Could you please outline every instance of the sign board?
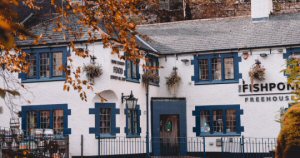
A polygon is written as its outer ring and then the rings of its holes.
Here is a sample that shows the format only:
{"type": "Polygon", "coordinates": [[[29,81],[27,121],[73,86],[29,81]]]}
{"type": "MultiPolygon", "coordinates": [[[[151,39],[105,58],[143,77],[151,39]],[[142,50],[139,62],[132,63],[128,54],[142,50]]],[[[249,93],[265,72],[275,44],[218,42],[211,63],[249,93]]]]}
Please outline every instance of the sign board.
{"type": "Polygon", "coordinates": [[[113,73],[110,77],[112,79],[116,80],[125,81],[124,69],[125,63],[126,62],[114,60],[111,60],[113,71],[112,69],[113,73]]]}
{"type": "Polygon", "coordinates": [[[291,101],[291,96],[293,88],[290,84],[282,82],[276,83],[270,82],[272,83],[263,83],[249,84],[245,84],[239,85],[238,90],[239,88],[239,96],[244,97],[244,101],[247,103],[250,102],[276,102],[287,101],[291,101]]]}

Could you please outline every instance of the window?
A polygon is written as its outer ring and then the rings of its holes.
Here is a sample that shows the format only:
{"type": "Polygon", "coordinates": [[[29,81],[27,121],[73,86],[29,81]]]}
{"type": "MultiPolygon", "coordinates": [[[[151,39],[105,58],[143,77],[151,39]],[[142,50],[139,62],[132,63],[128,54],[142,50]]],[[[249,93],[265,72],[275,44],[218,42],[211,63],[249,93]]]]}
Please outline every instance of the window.
{"type": "Polygon", "coordinates": [[[182,0],[159,0],[160,5],[160,9],[165,10],[175,10],[182,9],[182,0]]]}
{"type": "Polygon", "coordinates": [[[67,126],[68,124],[68,116],[72,113],[67,109],[67,105],[63,104],[58,104],[60,105],[47,105],[27,106],[22,106],[22,112],[21,110],[22,118],[22,129],[27,132],[27,135],[31,133],[33,129],[53,129],[55,135],[66,135],[70,134],[70,128],[69,130],[67,126]]]}
{"type": "Polygon", "coordinates": [[[111,132],[111,123],[112,121],[111,116],[112,118],[111,113],[111,108],[100,108],[100,122],[99,120],[100,124],[99,126],[100,128],[100,134],[110,134],[111,132]]]}
{"type": "MultiPolygon", "coordinates": [[[[147,55],[146,60],[146,66],[147,66],[151,69],[145,70],[148,71],[152,71],[152,73],[158,76],[159,76],[159,72],[158,67],[159,69],[159,63],[158,58],[152,55],[147,55]]],[[[150,84],[154,85],[158,85],[159,84],[159,80],[155,81],[151,81],[150,84]]]]}
{"type": "Polygon", "coordinates": [[[240,135],[243,130],[243,126],[242,128],[240,122],[240,117],[243,113],[242,109],[241,111],[239,105],[222,105],[218,106],[196,106],[195,110],[193,113],[194,117],[195,115],[196,122],[196,126],[194,129],[194,133],[195,131],[197,136],[218,136],[227,135],[231,136],[240,135]]]}
{"type": "Polygon", "coordinates": [[[26,74],[20,74],[23,83],[24,82],[31,82],[46,81],[59,80],[63,80],[65,79],[65,75],[61,68],[61,67],[66,65],[66,59],[67,61],[66,52],[66,47],[62,47],[58,48],[43,48],[39,49],[23,50],[29,54],[28,58],[29,64],[30,62],[29,72],[26,74]]]}
{"type": "Polygon", "coordinates": [[[116,109],[116,107],[115,103],[96,103],[94,108],[89,109],[89,113],[95,115],[95,127],[91,127],[89,130],[89,133],[94,133],[97,139],[98,138],[112,138],[116,137],[116,134],[120,132],[120,129],[116,127],[116,115],[119,114],[119,109],[116,109]]]}
{"type": "Polygon", "coordinates": [[[136,137],[140,136],[141,131],[140,124],[140,118],[141,112],[139,108],[139,105],[137,105],[135,109],[130,109],[126,108],[125,112],[126,116],[126,125],[125,132],[128,138],[129,137],[136,137]]]}
{"type": "Polygon", "coordinates": [[[238,69],[238,62],[239,58],[237,53],[232,53],[228,54],[217,54],[201,55],[195,56],[194,64],[195,72],[195,76],[192,78],[195,82],[195,84],[208,84],[229,83],[237,83],[239,78],[238,69]]]}
{"type": "Polygon", "coordinates": [[[140,77],[139,70],[139,65],[138,63],[140,62],[129,61],[131,60],[126,60],[126,71],[125,69],[126,73],[125,71],[126,79],[127,81],[138,82],[139,82],[140,77]]]}

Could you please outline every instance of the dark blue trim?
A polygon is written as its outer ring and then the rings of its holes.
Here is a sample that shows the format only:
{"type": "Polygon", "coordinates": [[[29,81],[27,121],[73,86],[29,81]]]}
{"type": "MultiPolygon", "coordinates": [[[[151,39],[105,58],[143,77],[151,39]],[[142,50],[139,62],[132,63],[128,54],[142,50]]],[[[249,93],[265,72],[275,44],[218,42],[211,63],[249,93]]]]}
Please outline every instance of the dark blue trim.
{"type": "Polygon", "coordinates": [[[117,133],[120,133],[120,128],[116,127],[116,115],[120,113],[119,109],[116,108],[116,104],[114,103],[95,103],[95,108],[90,108],[89,110],[89,114],[91,114],[95,115],[95,127],[93,127],[89,128],[89,133],[91,134],[95,134],[95,136],[97,139],[100,138],[115,138],[117,133]],[[100,120],[100,108],[111,108],[112,115],[111,118],[111,134],[100,134],[100,126],[99,128],[100,120]]]}
{"type": "Polygon", "coordinates": [[[181,156],[186,155],[187,151],[187,139],[186,141],[187,133],[186,110],[186,100],[182,99],[178,100],[167,99],[165,100],[161,99],[157,100],[153,99],[155,100],[151,100],[151,107],[152,131],[152,146],[153,156],[159,156],[161,152],[160,143],[160,116],[163,115],[179,115],[179,129],[180,135],[179,133],[180,141],[179,139],[180,149],[180,154],[181,156]]]}
{"type": "Polygon", "coordinates": [[[288,59],[290,55],[295,54],[300,54],[300,48],[288,48],[286,53],[283,54],[283,57],[284,59],[288,59]]]}
{"type": "Polygon", "coordinates": [[[194,65],[194,76],[191,77],[191,80],[195,82],[195,85],[212,84],[224,84],[239,83],[239,79],[242,77],[241,74],[240,72],[239,74],[239,62],[241,62],[241,57],[238,56],[238,53],[234,52],[235,53],[228,53],[212,54],[200,55],[196,55],[194,56],[194,60],[192,60],[192,65],[194,65]],[[215,57],[220,57],[222,62],[222,72],[221,77],[222,75],[222,80],[212,80],[212,74],[211,69],[212,71],[212,66],[211,62],[213,58],[217,58],[215,57]],[[226,58],[230,58],[233,57],[234,63],[234,79],[230,80],[226,80],[225,77],[225,68],[224,59],[226,58]],[[200,80],[199,77],[199,60],[201,60],[202,59],[207,59],[208,61],[208,69],[209,73],[208,76],[208,80],[200,80]]]}
{"type": "Polygon", "coordinates": [[[140,124],[140,120],[141,112],[140,107],[141,106],[137,105],[135,111],[136,109],[137,115],[137,132],[138,133],[134,134],[129,133],[128,128],[128,118],[127,114],[128,116],[128,111],[129,111],[127,107],[126,108],[125,110],[124,108],[124,113],[126,117],[126,127],[124,129],[127,138],[135,138],[140,137],[141,129],[140,124]]]}
{"type": "Polygon", "coordinates": [[[140,83],[139,79],[140,80],[139,66],[138,62],[136,65],[133,61],[129,60],[126,60],[125,63],[125,75],[126,81],[137,83],[140,83]],[[137,76],[135,79],[132,75],[133,66],[136,66],[136,72],[137,76]],[[127,76],[127,71],[131,71],[131,76],[127,76]],[[130,62],[130,67],[128,67],[128,62],[130,62]]]}
{"type": "Polygon", "coordinates": [[[67,65],[67,58],[68,52],[67,47],[57,47],[53,48],[42,48],[28,49],[22,50],[29,54],[34,54],[36,58],[36,77],[34,78],[28,78],[27,74],[23,73],[22,72],[19,76],[21,79],[22,83],[42,82],[53,81],[64,81],[66,76],[65,72],[63,72],[63,75],[58,77],[54,76],[53,75],[54,72],[52,58],[53,60],[53,54],[57,52],[62,52],[63,61],[62,61],[65,66],[67,65]],[[40,78],[40,54],[42,54],[43,53],[49,53],[50,63],[50,77],[44,78],[40,78]]]}
{"type": "Polygon", "coordinates": [[[64,112],[64,135],[68,135],[71,134],[71,130],[72,129],[68,128],[68,116],[71,115],[71,110],[69,109],[67,104],[53,104],[49,105],[38,105],[22,106],[21,110],[22,122],[22,129],[27,132],[27,112],[34,111],[38,112],[37,113],[37,128],[40,128],[40,112],[38,111],[46,111],[44,110],[50,111],[50,128],[54,129],[53,128],[53,111],[56,110],[63,110],[64,112]]]}
{"type": "MultiPolygon", "coordinates": [[[[288,63],[288,62],[290,55],[296,54],[300,54],[300,48],[289,48],[286,50],[287,52],[283,54],[283,59],[286,59],[287,61],[287,65],[288,63]]],[[[287,72],[284,71],[284,76],[289,77],[289,75],[285,73],[287,72]]]]}
{"type": "Polygon", "coordinates": [[[244,131],[244,127],[241,126],[241,121],[240,116],[243,115],[243,110],[240,109],[240,105],[210,105],[208,106],[197,106],[195,107],[195,111],[192,112],[192,115],[195,116],[195,125],[197,125],[193,128],[193,132],[197,133],[196,134],[196,136],[212,137],[221,136],[240,136],[242,131],[244,131]],[[211,133],[214,131],[210,130],[210,133],[203,133],[201,132],[200,117],[200,112],[204,110],[208,110],[210,113],[210,129],[212,129],[213,125],[213,110],[223,110],[223,117],[224,129],[223,133],[211,133]],[[235,110],[237,111],[236,116],[236,128],[237,132],[231,132],[227,133],[226,130],[226,110],[235,110]]]}

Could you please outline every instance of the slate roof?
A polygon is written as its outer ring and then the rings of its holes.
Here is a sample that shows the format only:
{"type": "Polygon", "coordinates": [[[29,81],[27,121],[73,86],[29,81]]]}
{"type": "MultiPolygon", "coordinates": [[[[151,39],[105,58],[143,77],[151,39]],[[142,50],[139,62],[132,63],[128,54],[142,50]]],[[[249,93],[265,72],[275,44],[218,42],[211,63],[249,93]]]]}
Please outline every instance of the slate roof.
{"type": "MultiPolygon", "coordinates": [[[[89,28],[79,24],[77,24],[78,18],[74,16],[69,17],[71,22],[65,23],[64,24],[69,26],[66,28],[71,28],[73,29],[66,30],[66,29],[62,32],[56,32],[52,31],[57,27],[57,20],[61,17],[59,16],[54,18],[47,21],[42,22],[37,25],[30,28],[29,30],[37,36],[41,35],[42,34],[43,35],[41,39],[39,41],[38,45],[47,45],[64,44],[68,44],[70,41],[79,42],[87,41],[90,37],[88,33],[89,29],[89,28]],[[76,31],[77,35],[76,38],[74,33],[74,31],[75,33],[76,31]]],[[[140,49],[149,50],[152,52],[157,52],[154,49],[141,38],[137,38],[137,42],[139,46],[140,49]]],[[[18,40],[16,41],[17,45],[21,47],[28,46],[33,46],[34,40],[33,38],[29,38],[26,40],[18,40]]],[[[99,40],[101,40],[101,34],[98,32],[93,32],[92,30],[92,35],[96,37],[99,40]]],[[[104,28],[103,31],[107,31],[104,28]]],[[[101,24],[100,27],[102,27],[103,28],[101,24]]]]}
{"type": "Polygon", "coordinates": [[[139,32],[148,36],[149,40],[146,40],[149,44],[161,54],[172,54],[185,53],[200,52],[222,50],[229,50],[278,46],[300,45],[300,13],[296,14],[282,15],[271,16],[267,21],[253,22],[250,17],[241,17],[217,19],[197,20],[186,21],[166,23],[145,25],[141,25],[137,28],[139,32]]]}
{"type": "MultiPolygon", "coordinates": [[[[46,44],[46,45],[55,44],[66,43],[72,41],[84,41],[88,40],[89,36],[88,34],[89,28],[85,27],[81,25],[77,24],[77,18],[75,17],[69,17],[73,19],[71,23],[64,23],[70,28],[71,26],[72,30],[73,31],[64,30],[64,33],[60,32],[56,32],[52,31],[57,27],[57,20],[61,17],[55,17],[55,18],[42,22],[37,25],[30,28],[29,30],[37,36],[42,34],[44,36],[39,41],[40,46],[41,45],[46,44]],[[78,33],[78,36],[74,37],[74,32],[78,33]]],[[[28,46],[33,45],[34,39],[30,38],[26,40],[17,40],[17,45],[19,46],[30,45],[28,46]]],[[[101,37],[99,33],[94,33],[93,35],[100,39],[100,37],[101,37]]]]}

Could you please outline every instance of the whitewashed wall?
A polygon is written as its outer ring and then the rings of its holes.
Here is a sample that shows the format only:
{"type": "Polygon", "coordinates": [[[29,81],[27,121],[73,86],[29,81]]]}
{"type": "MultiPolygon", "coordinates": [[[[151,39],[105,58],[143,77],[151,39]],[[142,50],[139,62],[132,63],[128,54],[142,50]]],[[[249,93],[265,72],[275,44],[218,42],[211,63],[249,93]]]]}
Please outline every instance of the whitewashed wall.
{"type": "MultiPolygon", "coordinates": [[[[194,85],[194,81],[191,81],[191,76],[194,76],[194,66],[189,62],[185,64],[181,59],[193,60],[193,54],[185,55],[179,55],[178,59],[174,56],[161,57],[159,61],[163,68],[159,70],[160,74],[160,87],[150,86],[150,97],[182,97],[186,98],[187,104],[187,136],[192,138],[196,136],[192,128],[195,127],[195,117],[192,116],[192,111],[195,110],[195,106],[218,105],[239,104],[244,113],[241,117],[241,123],[245,130],[242,134],[247,137],[268,137],[273,138],[277,136],[281,126],[275,120],[280,107],[288,107],[288,101],[279,102],[257,103],[245,103],[244,97],[239,96],[238,85],[242,83],[242,79],[249,85],[250,81],[248,74],[250,68],[258,58],[266,69],[266,80],[261,82],[286,82],[286,77],[280,71],[285,68],[285,59],[283,59],[283,54],[285,50],[281,53],[274,49],[270,52],[269,48],[265,50],[252,50],[252,53],[247,60],[243,59],[239,64],[239,70],[243,77],[239,80],[239,83],[227,84],[194,85]],[[165,77],[170,74],[174,66],[178,67],[178,72],[182,79],[176,93],[168,91],[165,82],[165,77]],[[265,59],[258,55],[263,52],[269,54],[265,59]]],[[[95,94],[107,90],[111,90],[116,96],[107,96],[108,102],[115,102],[118,109],[120,109],[120,114],[115,116],[117,121],[116,126],[120,128],[120,132],[117,136],[126,137],[124,130],[126,125],[124,111],[125,105],[121,103],[121,92],[128,95],[132,89],[134,95],[138,98],[138,102],[141,106],[141,125],[142,131],[141,136],[145,138],[146,126],[145,89],[141,83],[135,83],[109,79],[113,72],[113,66],[110,61],[113,59],[120,61],[116,55],[111,55],[110,49],[103,49],[101,43],[97,43],[88,47],[89,51],[97,57],[96,63],[99,63],[103,69],[103,75],[95,81],[94,91],[88,93],[88,102],[81,101],[78,93],[73,91],[67,92],[63,91],[63,87],[64,81],[28,83],[26,85],[31,93],[22,95],[30,97],[31,105],[56,104],[68,104],[68,108],[72,110],[68,120],[71,129],[70,142],[70,156],[80,155],[80,136],[84,135],[84,155],[97,155],[98,151],[97,147],[98,145],[94,134],[89,134],[89,128],[95,126],[95,115],[89,114],[89,108],[94,108],[99,99],[95,94]]],[[[0,126],[8,126],[9,116],[5,109],[4,114],[0,114],[0,126]]],[[[207,143],[208,150],[215,151],[221,151],[215,145],[215,138],[208,138],[207,143]]],[[[87,64],[90,62],[89,58],[84,59],[73,58],[77,65],[87,64]]],[[[140,74],[143,74],[142,69],[140,66],[140,74]]],[[[238,55],[242,57],[242,50],[238,55]]],[[[74,56],[74,51],[71,55],[74,56]]]]}

